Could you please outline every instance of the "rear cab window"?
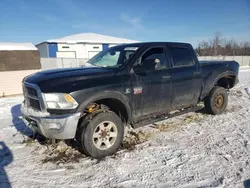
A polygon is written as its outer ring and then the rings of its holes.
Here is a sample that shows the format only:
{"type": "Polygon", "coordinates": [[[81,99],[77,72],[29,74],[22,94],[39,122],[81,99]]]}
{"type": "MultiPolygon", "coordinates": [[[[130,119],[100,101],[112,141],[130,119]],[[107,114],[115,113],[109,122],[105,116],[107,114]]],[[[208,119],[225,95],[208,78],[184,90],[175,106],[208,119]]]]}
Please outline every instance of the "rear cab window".
{"type": "Polygon", "coordinates": [[[195,65],[195,61],[192,54],[188,48],[184,47],[171,47],[169,48],[173,59],[173,67],[182,67],[193,66],[195,65]]]}

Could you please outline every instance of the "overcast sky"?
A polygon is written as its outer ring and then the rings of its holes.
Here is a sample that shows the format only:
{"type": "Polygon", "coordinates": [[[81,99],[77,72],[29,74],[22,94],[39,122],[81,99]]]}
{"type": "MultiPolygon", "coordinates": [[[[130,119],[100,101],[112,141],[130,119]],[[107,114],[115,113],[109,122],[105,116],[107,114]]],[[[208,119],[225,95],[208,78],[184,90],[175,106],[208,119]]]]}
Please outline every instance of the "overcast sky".
{"type": "Polygon", "coordinates": [[[91,32],[125,38],[144,41],[180,41],[189,42],[195,45],[202,40],[206,40],[212,37],[216,32],[220,32],[224,37],[235,39],[239,41],[246,40],[250,40],[250,0],[150,0],[98,0],[100,1],[91,0],[0,0],[0,42],[31,42],[35,44],[46,40],[58,38],[77,33],[91,32]]]}

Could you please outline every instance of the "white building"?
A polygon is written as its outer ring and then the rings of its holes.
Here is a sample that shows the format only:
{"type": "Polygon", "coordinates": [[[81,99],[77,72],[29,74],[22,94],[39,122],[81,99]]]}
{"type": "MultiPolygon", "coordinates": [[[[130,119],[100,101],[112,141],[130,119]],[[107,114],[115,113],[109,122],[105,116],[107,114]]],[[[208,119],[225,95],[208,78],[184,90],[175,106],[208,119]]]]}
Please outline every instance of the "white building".
{"type": "Polygon", "coordinates": [[[59,39],[51,40],[46,41],[36,45],[40,53],[41,58],[42,57],[47,57],[51,58],[55,57],[60,58],[85,58],[89,59],[95,55],[99,52],[108,48],[115,45],[127,43],[131,43],[138,42],[138,41],[131,40],[120,38],[102,35],[101,34],[89,33],[80,33],[82,34],[77,34],[64,37],[59,39]]]}

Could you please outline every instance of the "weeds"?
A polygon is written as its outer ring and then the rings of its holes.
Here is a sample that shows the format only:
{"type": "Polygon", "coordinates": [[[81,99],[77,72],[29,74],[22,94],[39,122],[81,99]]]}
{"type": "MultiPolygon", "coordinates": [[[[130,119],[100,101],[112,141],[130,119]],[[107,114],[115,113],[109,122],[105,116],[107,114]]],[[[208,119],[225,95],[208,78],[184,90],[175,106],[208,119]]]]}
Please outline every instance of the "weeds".
{"type": "Polygon", "coordinates": [[[26,146],[31,146],[34,142],[35,144],[36,140],[32,138],[28,137],[26,139],[24,138],[25,139],[21,142],[24,144],[26,144],[26,146]]]}
{"type": "Polygon", "coordinates": [[[178,126],[180,125],[176,123],[162,123],[160,124],[155,124],[153,128],[157,129],[161,132],[166,132],[172,130],[172,129],[177,127],[178,126]]]}
{"type": "Polygon", "coordinates": [[[42,159],[42,163],[46,163],[50,162],[58,165],[61,164],[63,164],[71,162],[76,163],[80,162],[80,158],[81,160],[84,156],[82,153],[75,149],[70,146],[67,145],[62,141],[54,145],[50,145],[46,147],[46,148],[43,152],[45,155],[44,159],[42,159]]]}
{"type": "Polygon", "coordinates": [[[230,94],[234,96],[241,97],[243,96],[243,92],[240,90],[232,90],[231,89],[230,94]]]}
{"type": "Polygon", "coordinates": [[[126,149],[130,151],[135,149],[136,145],[140,144],[147,141],[148,140],[153,137],[154,137],[154,134],[151,132],[144,132],[140,130],[141,131],[132,131],[128,132],[128,135],[126,135],[122,144],[122,149],[126,149]]]}
{"type": "Polygon", "coordinates": [[[42,163],[46,163],[51,162],[58,165],[63,163],[74,162],[79,162],[81,158],[83,158],[84,155],[80,152],[74,148],[73,148],[62,141],[54,144],[51,143],[51,140],[47,139],[41,138],[37,135],[33,138],[27,137],[27,139],[23,133],[24,132],[18,132],[22,134],[24,138],[22,142],[24,144],[26,144],[26,146],[33,146],[31,145],[39,142],[42,145],[36,145],[35,150],[34,148],[33,152],[39,155],[44,155],[46,156],[42,159],[42,163]]]}
{"type": "Polygon", "coordinates": [[[184,120],[185,123],[189,123],[193,122],[197,121],[195,122],[202,120],[203,118],[203,116],[199,114],[191,114],[187,116],[186,116],[184,120]]]}

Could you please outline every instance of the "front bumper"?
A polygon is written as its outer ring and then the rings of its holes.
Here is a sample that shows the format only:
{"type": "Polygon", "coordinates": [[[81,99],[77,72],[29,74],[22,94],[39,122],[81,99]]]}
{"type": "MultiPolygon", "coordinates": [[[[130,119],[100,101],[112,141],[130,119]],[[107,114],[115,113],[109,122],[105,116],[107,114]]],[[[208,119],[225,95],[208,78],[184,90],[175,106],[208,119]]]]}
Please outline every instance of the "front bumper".
{"type": "Polygon", "coordinates": [[[35,111],[28,107],[24,104],[22,104],[21,109],[22,116],[25,123],[28,127],[29,127],[34,131],[39,133],[48,138],[59,139],[73,139],[75,136],[78,123],[78,122],[80,118],[80,113],[69,114],[65,115],[56,115],[52,116],[48,113],[40,112],[35,111]]]}

